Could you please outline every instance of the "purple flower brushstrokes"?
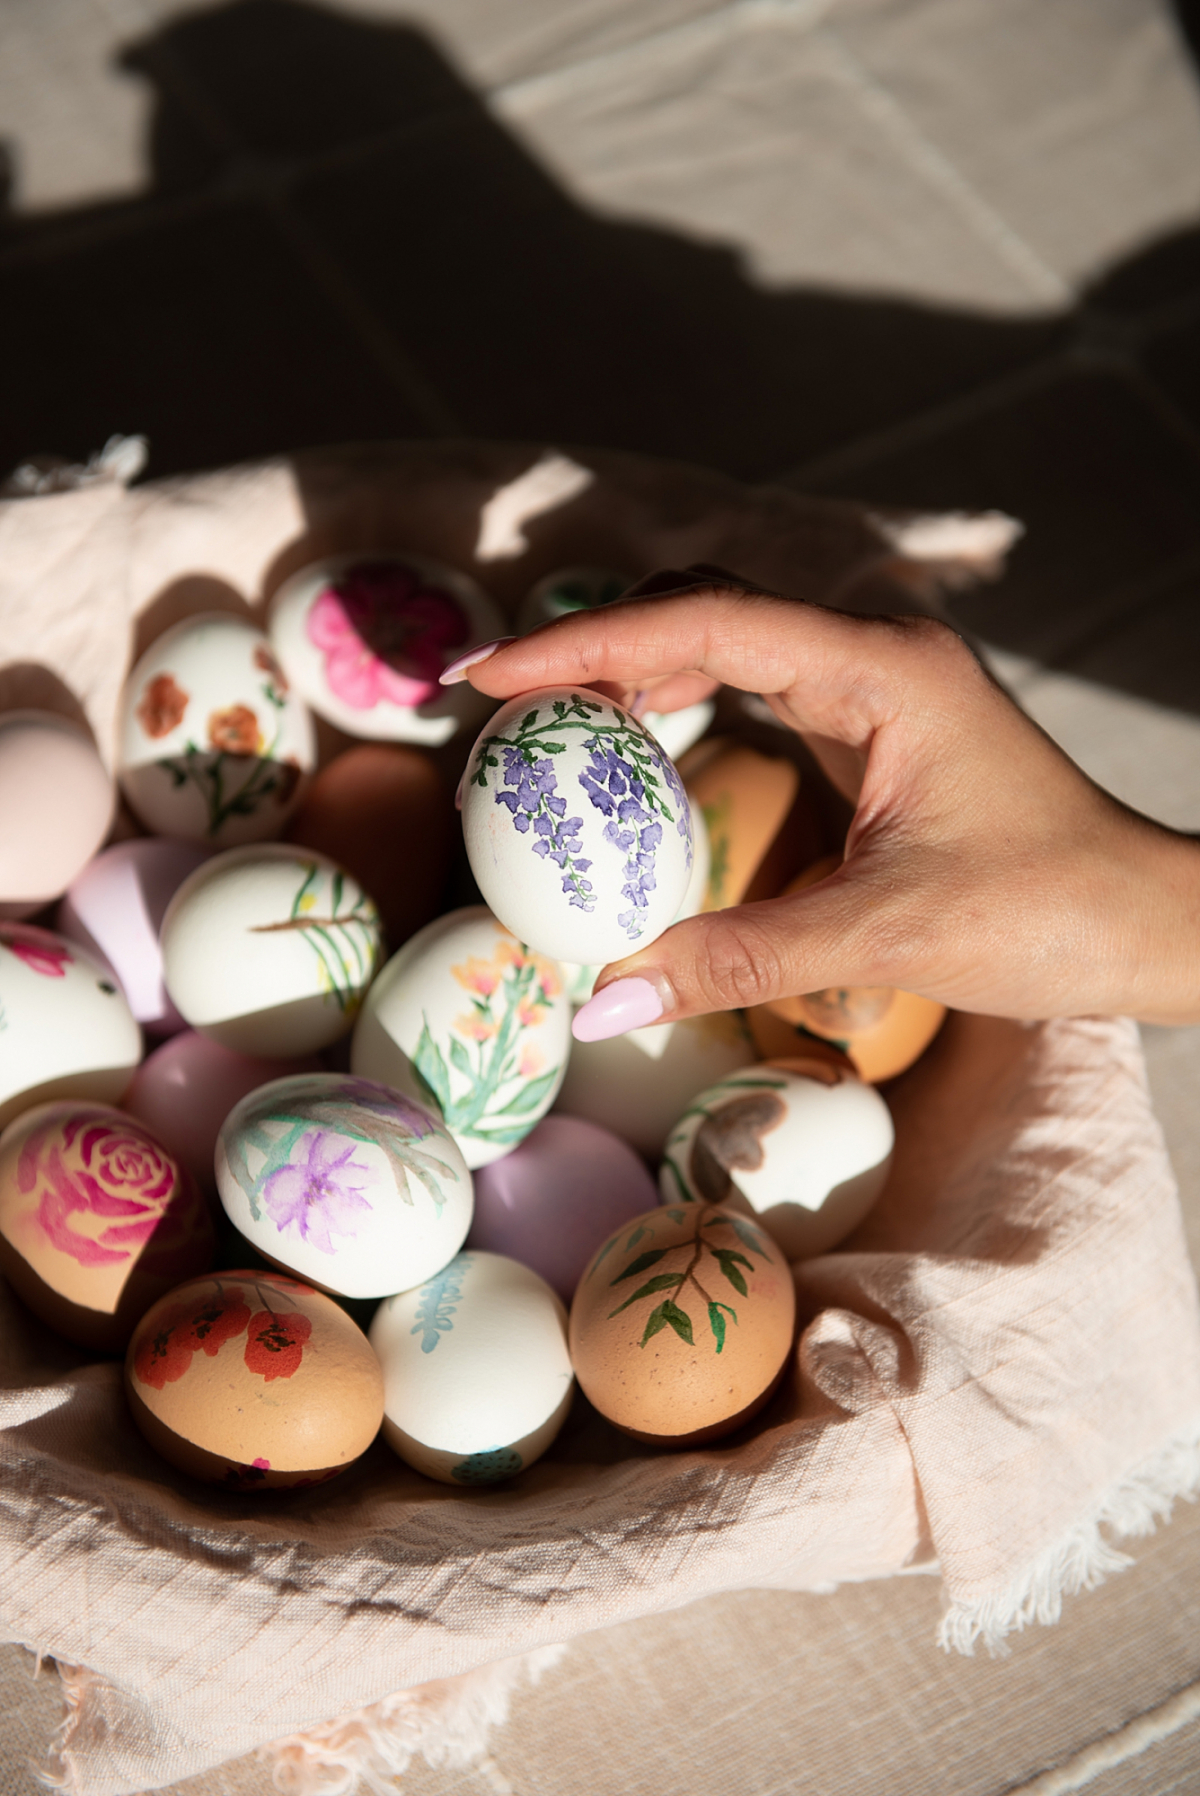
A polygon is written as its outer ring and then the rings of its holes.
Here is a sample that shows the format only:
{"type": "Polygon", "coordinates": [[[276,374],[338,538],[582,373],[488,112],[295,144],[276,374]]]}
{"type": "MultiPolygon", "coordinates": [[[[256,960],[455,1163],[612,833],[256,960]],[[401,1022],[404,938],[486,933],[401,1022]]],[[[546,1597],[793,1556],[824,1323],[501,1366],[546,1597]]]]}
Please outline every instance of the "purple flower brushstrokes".
{"type": "Polygon", "coordinates": [[[318,1129],[303,1134],[296,1147],[307,1156],[302,1160],[294,1160],[270,1173],[262,1188],[264,1206],[282,1233],[294,1225],[300,1238],[326,1254],[335,1253],[333,1235],[354,1237],[360,1217],[373,1209],[354,1177],[369,1175],[369,1167],[353,1160],[354,1145],[345,1145],[338,1153],[339,1141],[318,1129]]]}
{"type": "Polygon", "coordinates": [[[593,863],[582,856],[582,817],[566,818],[566,801],[558,795],[553,760],[548,756],[529,762],[520,748],[504,747],[503,787],[496,789],[495,800],[509,810],[519,834],[534,831],[533,853],[551,860],[563,871],[562,890],[568,895],[570,904],[589,913],[594,910],[595,896],[592,882],[583,877],[593,863]]]}

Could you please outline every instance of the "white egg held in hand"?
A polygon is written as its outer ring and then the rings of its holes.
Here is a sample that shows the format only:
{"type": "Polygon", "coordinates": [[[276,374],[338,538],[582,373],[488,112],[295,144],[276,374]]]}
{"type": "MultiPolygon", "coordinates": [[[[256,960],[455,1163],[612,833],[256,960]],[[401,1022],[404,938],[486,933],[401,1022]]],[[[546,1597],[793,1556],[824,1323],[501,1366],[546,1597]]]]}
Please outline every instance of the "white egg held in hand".
{"type": "Polygon", "coordinates": [[[884,1187],[895,1137],[890,1113],[882,1097],[845,1066],[815,1058],[765,1062],[738,1071],[694,1099],[667,1140],[659,1183],[663,1203],[690,1201],[722,1204],[757,1216],[790,1261],[814,1256],[832,1248],[862,1220],[884,1187]]]}
{"type": "Polygon", "coordinates": [[[579,963],[610,962],[652,942],[675,920],[688,888],[693,857],[689,803],[673,764],[642,725],[623,707],[587,691],[566,687],[543,690],[509,702],[494,716],[472,750],[463,791],[463,830],[472,872],[489,907],[517,937],[545,956],[579,963]]]}
{"type": "Polygon", "coordinates": [[[435,1104],[472,1171],[505,1154],[525,1138],[549,1108],[562,1082],[570,1048],[571,1009],[558,963],[526,950],[483,906],[454,911],[424,927],[390,959],[370,988],[354,1033],[351,1063],[353,1071],[435,1104]]]}
{"type": "Polygon", "coordinates": [[[0,1128],[24,1109],[55,1097],[86,1098],[112,1104],[120,1099],[142,1055],[141,1031],[108,969],[73,943],[43,929],[20,923],[0,924],[0,1128]]]}
{"type": "Polygon", "coordinates": [[[319,1287],[345,1296],[366,1298],[389,1295],[432,1277],[459,1250],[474,1213],[471,1176],[456,1146],[433,1113],[389,1088],[350,1075],[298,1074],[262,1086],[236,1105],[222,1127],[216,1149],[216,1178],[222,1204],[237,1229],[267,1259],[319,1287]]]}
{"type": "Polygon", "coordinates": [[[207,613],[187,618],[156,639],[128,676],[122,699],[118,772],[122,788],[137,817],[153,832],[223,848],[277,837],[299,799],[303,782],[315,763],[315,738],[310,713],[289,686],[265,635],[248,621],[225,613],[207,613]]]}
{"type": "Polygon", "coordinates": [[[532,1270],[504,1256],[476,1250],[460,1254],[430,1280],[381,1304],[368,1334],[384,1373],[384,1438],[410,1466],[450,1485],[482,1485],[508,1478],[533,1462],[553,1441],[569,1411],[574,1381],[568,1349],[566,1310],[549,1285],[532,1270]]]}
{"type": "Polygon", "coordinates": [[[350,1028],[379,958],[381,935],[376,906],[350,875],[324,856],[298,847],[262,844],[213,857],[185,881],[168,907],[161,933],[165,984],[173,1003],[189,1025],[236,1052],[263,1057],[301,1056],[333,1042],[350,1028]]]}

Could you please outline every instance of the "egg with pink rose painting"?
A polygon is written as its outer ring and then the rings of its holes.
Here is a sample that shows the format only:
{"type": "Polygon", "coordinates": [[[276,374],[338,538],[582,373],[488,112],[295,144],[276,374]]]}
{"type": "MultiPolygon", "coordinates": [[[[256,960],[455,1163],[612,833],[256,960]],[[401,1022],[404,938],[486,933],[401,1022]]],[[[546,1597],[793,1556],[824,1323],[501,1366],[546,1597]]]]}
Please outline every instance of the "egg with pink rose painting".
{"type": "Polygon", "coordinates": [[[26,923],[0,922],[0,1129],[23,1110],[54,1097],[89,1098],[105,1103],[119,1100],[131,1079],[142,1053],[142,1033],[108,967],[74,943],[50,931],[26,923]]]}
{"type": "Polygon", "coordinates": [[[284,675],[265,635],[247,619],[223,612],[191,615],[157,637],[129,674],[122,694],[117,774],[126,799],[141,822],[155,834],[199,842],[210,850],[270,839],[279,834],[298,801],[316,757],[312,716],[284,675]]]}
{"type": "Polygon", "coordinates": [[[146,1308],[183,1279],[205,1271],[212,1263],[216,1239],[210,1213],[191,1175],[146,1127],[110,1105],[59,1099],[22,1112],[0,1135],[0,1269],[21,1300],[42,1320],[74,1343],[99,1351],[121,1351],[146,1308]]]}
{"type": "Polygon", "coordinates": [[[323,1289],[349,1297],[375,1298],[404,1290],[433,1275],[459,1250],[474,1212],[471,1175],[455,1142],[432,1111],[387,1086],[351,1075],[324,1073],[290,1076],[260,1087],[235,1106],[221,1129],[216,1148],[216,1178],[222,1205],[240,1234],[269,1261],[323,1289]]]}
{"type": "Polygon", "coordinates": [[[470,578],[419,554],[374,552],[337,555],[305,567],[286,580],[272,598],[269,615],[270,639],[289,680],[319,714],[351,735],[436,746],[448,741],[465,725],[476,725],[493,703],[466,683],[444,689],[438,683],[443,669],[460,654],[504,631],[504,618],[492,599],[470,578]]]}

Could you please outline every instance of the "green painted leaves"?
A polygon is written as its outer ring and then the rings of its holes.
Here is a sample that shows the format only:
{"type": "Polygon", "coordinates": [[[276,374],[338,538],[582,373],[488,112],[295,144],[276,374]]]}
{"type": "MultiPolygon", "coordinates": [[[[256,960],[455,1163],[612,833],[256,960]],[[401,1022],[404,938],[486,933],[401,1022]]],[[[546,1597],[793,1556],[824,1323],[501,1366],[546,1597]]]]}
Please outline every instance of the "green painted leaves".
{"type": "MultiPolygon", "coordinates": [[[[691,1235],[666,1247],[651,1247],[638,1254],[608,1282],[614,1289],[651,1271],[672,1251],[688,1253],[687,1263],[682,1268],[654,1272],[607,1314],[610,1321],[640,1301],[669,1292],[647,1315],[640,1343],[643,1347],[667,1327],[689,1346],[697,1345],[692,1317],[681,1301],[689,1286],[703,1303],[716,1354],[724,1350],[729,1322],[738,1325],[738,1311],[712,1293],[701,1279],[717,1271],[739,1296],[750,1296],[745,1274],[754,1272],[754,1261],[734,1247],[715,1244],[705,1230],[728,1227],[745,1247],[769,1263],[771,1257],[754,1226],[726,1213],[689,1206],[693,1227],[691,1235]]],[[[625,1243],[626,1253],[646,1235],[654,1236],[654,1224],[642,1222],[625,1243]]],[[[689,1219],[689,1211],[665,1208],[660,1214],[677,1229],[689,1219]]],[[[592,1268],[594,1273],[609,1250],[605,1247],[592,1268]]]]}

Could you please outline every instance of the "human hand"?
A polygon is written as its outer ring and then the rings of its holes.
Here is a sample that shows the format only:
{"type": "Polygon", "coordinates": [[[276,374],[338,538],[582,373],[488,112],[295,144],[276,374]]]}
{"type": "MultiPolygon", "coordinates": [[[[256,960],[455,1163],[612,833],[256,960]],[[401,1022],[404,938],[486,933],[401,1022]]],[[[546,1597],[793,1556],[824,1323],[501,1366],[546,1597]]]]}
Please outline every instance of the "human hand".
{"type": "Polygon", "coordinates": [[[575,1018],[580,1039],[599,1039],[633,1027],[840,986],[896,986],[965,1010],[1019,1018],[1125,1013],[1166,1024],[1200,1020],[1200,845],[1132,812],[1100,789],[1007,697],[951,628],[931,618],[855,616],[785,599],[712,568],[656,575],[613,606],[567,616],[474,662],[466,675],[479,690],[502,700],[544,686],[580,683],[666,711],[691,703],[721,683],[762,695],[780,720],[802,736],[832,781],[856,806],[840,869],[796,895],[692,917],[601,974],[595,995],[575,1018]]]}

